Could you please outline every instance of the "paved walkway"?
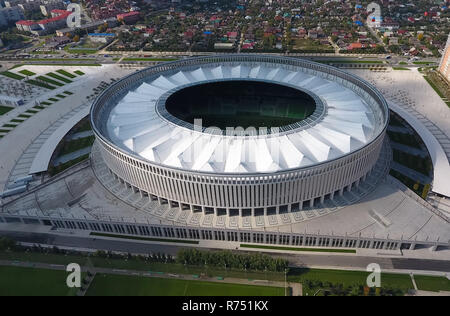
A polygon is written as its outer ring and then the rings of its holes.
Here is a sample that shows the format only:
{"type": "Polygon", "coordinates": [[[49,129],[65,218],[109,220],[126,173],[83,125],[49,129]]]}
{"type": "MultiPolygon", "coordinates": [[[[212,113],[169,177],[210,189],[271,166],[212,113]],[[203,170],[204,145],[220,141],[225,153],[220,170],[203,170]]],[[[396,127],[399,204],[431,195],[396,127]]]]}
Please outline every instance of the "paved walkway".
{"type": "Polygon", "coordinates": [[[390,109],[397,113],[411,125],[420,135],[425,143],[433,161],[434,173],[432,191],[446,196],[450,196],[450,178],[446,175],[450,174],[450,126],[448,122],[450,118],[450,109],[424,79],[418,68],[411,68],[411,71],[391,71],[384,73],[377,73],[366,70],[348,70],[351,72],[364,78],[377,87],[388,101],[390,109]]]}
{"type": "MultiPolygon", "coordinates": [[[[80,107],[87,100],[86,98],[93,94],[93,89],[99,86],[102,81],[108,82],[112,78],[117,78],[122,77],[131,72],[114,65],[104,65],[100,67],[83,67],[84,74],[82,79],[52,91],[52,95],[67,90],[71,91],[73,95],[66,97],[63,101],[59,101],[29,118],[0,139],[0,151],[2,155],[0,162],[0,192],[2,192],[8,183],[10,178],[27,172],[24,166],[32,161],[34,156],[30,152],[24,153],[28,149],[38,150],[43,143],[37,143],[33,144],[39,136],[49,138],[51,134],[41,135],[55,123],[66,115],[80,107]],[[21,169],[14,172],[17,167],[21,169]]],[[[45,71],[52,71],[52,67],[57,69],[65,67],[57,66],[33,66],[36,67],[47,67],[45,71]]],[[[0,124],[5,120],[9,121],[11,117],[0,116],[0,124]]],[[[27,106],[23,106],[15,110],[22,112],[26,110],[27,106]]],[[[42,98],[48,98],[50,95],[43,95],[42,98]]],[[[7,113],[15,116],[19,113],[7,113]]]]}

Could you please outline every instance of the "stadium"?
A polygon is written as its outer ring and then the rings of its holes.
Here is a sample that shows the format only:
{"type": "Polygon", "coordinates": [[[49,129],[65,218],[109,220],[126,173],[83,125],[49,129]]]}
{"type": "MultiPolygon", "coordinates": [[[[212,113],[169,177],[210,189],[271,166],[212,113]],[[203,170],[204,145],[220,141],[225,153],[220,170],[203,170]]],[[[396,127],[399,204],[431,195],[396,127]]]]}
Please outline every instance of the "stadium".
{"type": "Polygon", "coordinates": [[[351,74],[329,66],[305,60],[286,57],[243,55],[235,55],[189,58],[152,67],[134,73],[116,82],[98,97],[91,108],[91,121],[96,139],[95,146],[109,171],[115,178],[142,196],[177,209],[209,214],[247,217],[288,213],[309,209],[359,187],[371,173],[379,160],[389,119],[388,105],[382,95],[367,82],[351,74]]]}

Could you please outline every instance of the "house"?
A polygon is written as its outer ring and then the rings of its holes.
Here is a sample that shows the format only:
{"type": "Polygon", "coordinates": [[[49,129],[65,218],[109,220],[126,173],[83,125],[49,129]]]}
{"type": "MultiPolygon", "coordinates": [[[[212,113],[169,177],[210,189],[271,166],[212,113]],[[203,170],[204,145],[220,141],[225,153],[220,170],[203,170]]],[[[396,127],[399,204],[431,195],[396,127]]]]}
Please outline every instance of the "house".
{"type": "Polygon", "coordinates": [[[140,12],[138,11],[132,11],[126,13],[118,14],[116,17],[119,22],[123,22],[127,24],[133,24],[137,22],[140,18],[140,12]]]}

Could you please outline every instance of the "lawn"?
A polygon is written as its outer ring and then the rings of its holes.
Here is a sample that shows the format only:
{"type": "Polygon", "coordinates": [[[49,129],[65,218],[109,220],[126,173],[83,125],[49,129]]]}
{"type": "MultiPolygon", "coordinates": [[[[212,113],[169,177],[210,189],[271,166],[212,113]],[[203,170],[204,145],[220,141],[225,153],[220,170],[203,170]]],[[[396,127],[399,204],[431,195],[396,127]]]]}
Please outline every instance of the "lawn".
{"type": "Polygon", "coordinates": [[[28,70],[24,69],[25,70],[21,70],[18,72],[26,76],[32,76],[36,74],[37,73],[32,72],[28,70]]]}
{"type": "MultiPolygon", "coordinates": [[[[421,143],[417,138],[408,134],[401,133],[397,132],[388,131],[389,138],[394,142],[405,145],[415,148],[420,149],[422,148],[421,143]]],[[[401,126],[404,124],[400,125],[401,126]]]]}
{"type": "Polygon", "coordinates": [[[0,107],[0,115],[6,114],[8,112],[14,109],[13,107],[1,106],[0,107]]]}
{"type": "Polygon", "coordinates": [[[175,279],[152,278],[132,276],[97,274],[87,292],[87,296],[284,296],[284,288],[260,286],[210,282],[175,279]]]}
{"type": "Polygon", "coordinates": [[[75,159],[59,165],[57,166],[50,166],[50,167],[48,171],[51,176],[53,176],[77,164],[89,158],[89,154],[86,154],[75,159]]]}
{"type": "MultiPolygon", "coordinates": [[[[134,258],[126,260],[118,258],[106,258],[91,256],[90,261],[96,267],[115,269],[135,270],[140,271],[156,271],[166,273],[171,273],[191,275],[198,274],[196,275],[205,274],[211,277],[229,277],[245,279],[266,280],[284,281],[284,273],[256,271],[246,271],[213,267],[186,266],[182,264],[172,263],[151,262],[141,258],[134,258]]],[[[50,254],[35,252],[31,253],[17,252],[6,252],[0,252],[0,260],[8,260],[26,262],[34,262],[58,264],[66,265],[70,263],[77,263],[83,266],[87,265],[87,257],[76,255],[50,254]]]]}
{"type": "Polygon", "coordinates": [[[392,67],[393,70],[411,70],[409,68],[401,67],[392,67]]]}
{"type": "Polygon", "coordinates": [[[40,76],[36,77],[36,78],[42,81],[44,81],[53,85],[58,86],[63,86],[64,84],[60,82],[53,80],[44,76],[40,76]]]}
{"type": "Polygon", "coordinates": [[[407,153],[394,149],[393,152],[393,160],[398,163],[418,172],[429,177],[431,173],[433,168],[433,166],[430,157],[424,158],[407,153]]]}
{"type": "Polygon", "coordinates": [[[415,275],[414,274],[414,278],[417,286],[419,290],[432,291],[438,292],[439,291],[450,291],[450,280],[444,277],[425,276],[415,275]]]}
{"type": "Polygon", "coordinates": [[[90,136],[88,137],[82,138],[65,142],[62,147],[61,151],[59,152],[59,156],[62,156],[76,151],[84,148],[92,146],[95,140],[95,136],[90,136]]]}
{"type": "Polygon", "coordinates": [[[76,294],[77,289],[71,289],[66,286],[66,282],[67,272],[63,271],[30,268],[18,267],[0,266],[0,296],[72,296],[76,294]]]}
{"type": "Polygon", "coordinates": [[[56,88],[52,86],[41,82],[36,80],[27,80],[29,81],[25,81],[29,84],[35,85],[41,87],[48,89],[53,90],[56,88]]]}
{"type": "Polygon", "coordinates": [[[240,247],[245,248],[267,249],[272,250],[296,251],[300,251],[319,252],[328,252],[349,253],[356,253],[356,250],[350,249],[338,249],[316,248],[310,248],[288,247],[283,247],[271,246],[257,245],[245,244],[241,244],[240,247]]]}
{"type": "Polygon", "coordinates": [[[46,75],[53,78],[66,83],[72,83],[72,81],[66,78],[51,72],[49,73],[46,74],[46,75]]]}
{"type": "Polygon", "coordinates": [[[59,69],[55,71],[62,75],[72,79],[76,78],[76,76],[62,69],[59,69]]]}
{"type": "Polygon", "coordinates": [[[22,76],[15,73],[10,72],[8,71],[4,71],[6,72],[1,72],[0,74],[10,78],[12,79],[21,80],[25,78],[25,77],[22,76]]]}
{"type": "MultiPolygon", "coordinates": [[[[435,76],[437,75],[433,75],[433,73],[430,73],[430,75],[424,75],[423,77],[432,88],[439,96],[442,99],[448,98],[450,94],[446,88],[442,83],[439,83],[439,81],[435,81],[439,78],[435,76]],[[447,90],[447,96],[444,94],[447,90]],[[442,91],[440,90],[443,89],[442,91]]],[[[449,107],[450,107],[450,101],[444,101],[449,107]]]]}
{"type": "Polygon", "coordinates": [[[84,75],[85,73],[79,70],[77,70],[73,72],[80,76],[84,75]]]}
{"type": "Polygon", "coordinates": [[[434,62],[428,61],[414,61],[413,64],[418,65],[427,65],[434,64],[434,62]]]}
{"type": "MultiPolygon", "coordinates": [[[[288,281],[304,283],[307,280],[312,281],[319,281],[324,283],[328,282],[334,284],[341,284],[345,287],[354,286],[365,286],[367,277],[369,274],[368,272],[336,270],[314,269],[300,268],[302,269],[292,269],[288,275],[288,281]]],[[[396,288],[402,290],[405,294],[408,290],[413,288],[413,285],[410,276],[406,274],[399,274],[381,273],[381,287],[389,288],[396,288]]],[[[304,284],[304,295],[313,295],[319,288],[309,288],[304,284]]]]}

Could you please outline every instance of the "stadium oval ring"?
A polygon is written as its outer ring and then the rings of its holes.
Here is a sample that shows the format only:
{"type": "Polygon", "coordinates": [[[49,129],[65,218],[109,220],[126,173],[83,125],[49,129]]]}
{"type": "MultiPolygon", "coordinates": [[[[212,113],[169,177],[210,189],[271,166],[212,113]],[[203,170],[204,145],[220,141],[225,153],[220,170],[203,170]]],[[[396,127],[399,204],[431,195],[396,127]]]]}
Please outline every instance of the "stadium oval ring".
{"type": "Polygon", "coordinates": [[[383,96],[373,86],[356,76],[326,65],[296,58],[261,55],[235,54],[231,55],[188,58],[155,66],[138,71],[117,81],[97,97],[91,109],[91,122],[101,157],[114,177],[148,198],[170,206],[207,214],[253,216],[299,211],[358,187],[374,167],[380,157],[389,118],[388,106],[383,96]],[[233,80],[263,82],[297,89],[311,96],[315,102],[315,111],[303,120],[265,133],[245,133],[230,135],[197,128],[193,124],[176,118],[165,110],[165,101],[175,92],[187,87],[233,80]]]}

